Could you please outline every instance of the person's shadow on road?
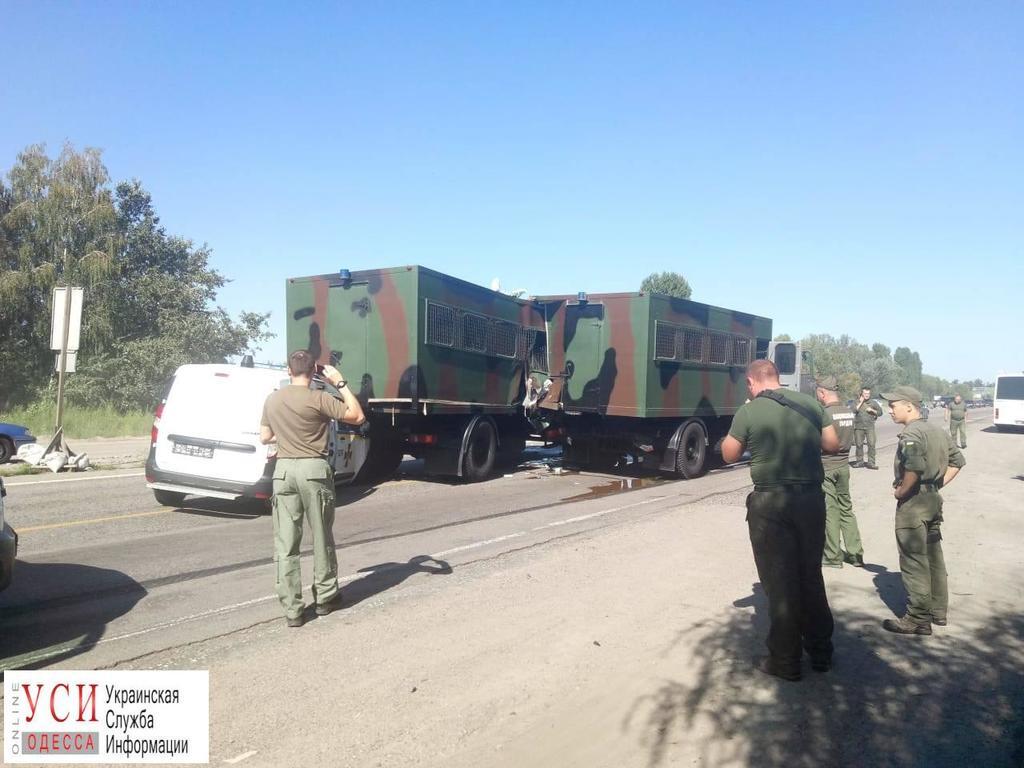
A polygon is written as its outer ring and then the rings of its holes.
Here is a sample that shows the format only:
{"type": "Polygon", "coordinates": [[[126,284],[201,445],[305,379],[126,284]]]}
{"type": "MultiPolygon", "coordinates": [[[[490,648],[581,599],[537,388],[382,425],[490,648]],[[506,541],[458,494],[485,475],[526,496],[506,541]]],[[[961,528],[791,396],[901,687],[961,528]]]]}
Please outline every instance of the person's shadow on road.
{"type": "Polygon", "coordinates": [[[387,562],[361,568],[358,572],[367,574],[343,587],[343,605],[347,608],[394,587],[400,584],[414,574],[423,573],[434,575],[450,575],[453,571],[448,562],[424,555],[411,558],[407,563],[387,562]]]}
{"type": "Polygon", "coordinates": [[[872,581],[879,597],[895,616],[902,616],[905,612],[907,601],[907,596],[900,572],[888,571],[885,566],[874,564],[865,564],[864,570],[874,574],[872,581]]]}

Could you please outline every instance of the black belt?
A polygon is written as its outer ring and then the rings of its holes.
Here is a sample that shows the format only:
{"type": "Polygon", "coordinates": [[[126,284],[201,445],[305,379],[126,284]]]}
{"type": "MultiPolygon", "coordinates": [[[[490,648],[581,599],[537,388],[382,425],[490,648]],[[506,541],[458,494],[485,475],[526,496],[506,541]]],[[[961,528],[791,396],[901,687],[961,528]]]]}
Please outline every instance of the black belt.
{"type": "Polygon", "coordinates": [[[822,487],[820,483],[816,484],[810,483],[805,484],[790,484],[764,485],[754,484],[754,491],[761,492],[772,492],[776,491],[791,492],[806,492],[821,491],[822,487]]]}

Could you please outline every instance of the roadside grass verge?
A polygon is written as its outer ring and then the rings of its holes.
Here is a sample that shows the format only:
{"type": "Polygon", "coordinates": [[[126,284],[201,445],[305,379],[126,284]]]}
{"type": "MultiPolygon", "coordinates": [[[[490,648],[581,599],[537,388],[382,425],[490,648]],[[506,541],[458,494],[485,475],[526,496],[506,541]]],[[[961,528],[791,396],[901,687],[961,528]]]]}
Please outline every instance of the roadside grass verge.
{"type": "MultiPolygon", "coordinates": [[[[120,412],[111,407],[93,407],[65,406],[63,419],[65,435],[68,439],[78,438],[142,436],[149,434],[153,421],[152,412],[139,410],[120,412]]],[[[10,422],[27,427],[33,434],[42,439],[53,434],[56,417],[56,404],[38,402],[29,406],[16,408],[0,412],[0,421],[10,422]]]]}
{"type": "Polygon", "coordinates": [[[9,477],[38,474],[51,471],[46,467],[40,467],[32,466],[22,463],[11,462],[0,465],[0,476],[5,477],[9,477]]]}

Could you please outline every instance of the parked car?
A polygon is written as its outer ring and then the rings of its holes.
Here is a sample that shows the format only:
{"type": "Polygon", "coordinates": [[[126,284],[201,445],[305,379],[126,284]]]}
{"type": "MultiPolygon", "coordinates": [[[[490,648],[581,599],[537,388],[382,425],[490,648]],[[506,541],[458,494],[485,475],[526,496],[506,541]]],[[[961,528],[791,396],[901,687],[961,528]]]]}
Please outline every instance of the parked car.
{"type": "Polygon", "coordinates": [[[4,513],[6,490],[1,476],[0,479],[0,591],[6,588],[11,582],[17,550],[18,539],[17,534],[6,522],[4,513]]]}
{"type": "Polygon", "coordinates": [[[10,423],[0,422],[0,464],[6,463],[14,456],[21,445],[35,443],[37,438],[32,435],[26,427],[10,423]]]}
{"type": "MultiPolygon", "coordinates": [[[[233,500],[246,499],[267,499],[271,496],[276,447],[262,445],[259,435],[263,405],[268,395],[289,381],[285,370],[217,364],[189,364],[179,367],[170,381],[156,410],[151,435],[151,446],[145,470],[147,484],[159,505],[180,506],[188,494],[233,500]]],[[[351,482],[362,465],[368,443],[358,431],[333,424],[327,458],[335,467],[336,484],[351,482]]]]}

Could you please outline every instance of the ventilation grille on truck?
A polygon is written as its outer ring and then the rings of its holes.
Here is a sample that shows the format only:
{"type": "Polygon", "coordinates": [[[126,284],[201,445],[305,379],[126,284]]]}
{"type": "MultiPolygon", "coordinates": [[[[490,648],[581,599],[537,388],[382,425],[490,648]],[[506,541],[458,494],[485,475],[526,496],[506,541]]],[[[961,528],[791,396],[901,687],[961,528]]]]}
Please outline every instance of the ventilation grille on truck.
{"type": "Polygon", "coordinates": [[[659,361],[690,362],[711,365],[746,366],[751,360],[752,343],[749,338],[724,332],[675,325],[661,321],[655,321],[655,344],[654,359],[659,361]]]}
{"type": "MultiPolygon", "coordinates": [[[[428,344],[447,347],[473,353],[509,359],[526,359],[529,354],[538,354],[534,343],[537,331],[512,322],[467,311],[428,300],[426,304],[426,322],[425,337],[428,344]]],[[[544,365],[539,370],[546,370],[546,349],[541,349],[544,365]]]]}

